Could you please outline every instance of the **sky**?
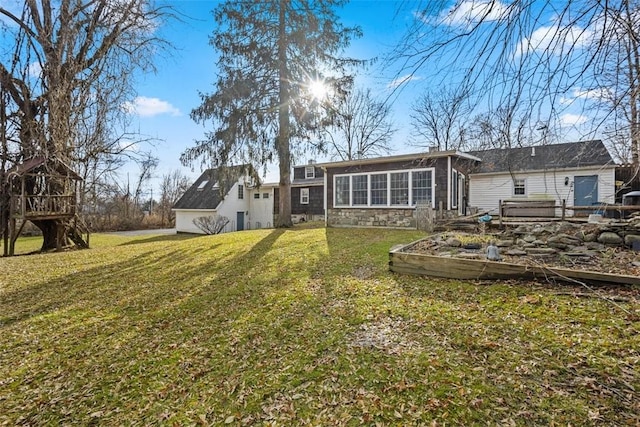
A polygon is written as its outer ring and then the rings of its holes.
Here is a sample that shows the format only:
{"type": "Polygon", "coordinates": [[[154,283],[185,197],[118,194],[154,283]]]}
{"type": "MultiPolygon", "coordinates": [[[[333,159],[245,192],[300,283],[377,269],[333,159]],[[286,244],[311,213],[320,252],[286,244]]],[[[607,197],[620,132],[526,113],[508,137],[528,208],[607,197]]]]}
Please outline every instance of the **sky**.
{"type": "MultiPolygon", "coordinates": [[[[185,168],[179,161],[181,153],[212,130],[211,124],[196,124],[190,117],[190,112],[200,104],[200,93],[210,94],[213,90],[216,79],[216,53],[209,43],[209,37],[214,29],[213,10],[221,0],[155,0],[160,4],[171,5],[181,17],[157,28],[158,35],[170,43],[172,48],[161,52],[155,59],[157,72],[137,76],[137,96],[127,108],[131,112],[132,130],[144,137],[153,139],[153,144],[142,143],[138,150],[149,151],[158,158],[159,164],[149,185],[157,197],[160,177],[178,169],[193,181],[202,173],[200,163],[185,168]]],[[[457,13],[450,13],[451,0],[352,0],[337,12],[344,26],[360,26],[363,37],[354,40],[344,52],[345,56],[366,60],[385,57],[405,34],[408,28],[418,20],[427,20],[433,18],[418,14],[420,4],[444,4],[441,10],[433,11],[447,27],[472,25],[477,16],[488,11],[487,22],[497,19],[508,3],[494,0],[459,0],[457,13]]],[[[356,85],[369,90],[380,99],[390,99],[393,125],[398,129],[391,142],[392,154],[403,154],[425,150],[409,143],[411,131],[410,109],[419,96],[431,90],[439,90],[444,78],[454,80],[465,73],[463,62],[473,60],[473,52],[467,51],[466,57],[460,57],[461,48],[456,55],[455,46],[453,52],[421,67],[418,71],[410,76],[397,68],[384,67],[381,60],[372,66],[357,70],[356,85]]],[[[535,3],[546,4],[550,10],[539,15],[520,39],[513,43],[512,58],[544,48],[558,23],[554,21],[554,1],[535,3]]],[[[579,125],[587,121],[582,111],[568,107],[559,120],[569,126],[579,125]]],[[[591,93],[577,86],[560,100],[570,106],[572,99],[587,98],[591,93]]],[[[120,179],[125,180],[128,173],[133,182],[139,173],[137,167],[131,163],[120,169],[120,179]]],[[[277,163],[269,167],[264,182],[278,182],[277,163]]],[[[0,5],[20,10],[22,2],[18,0],[0,0],[0,5]]],[[[305,164],[312,155],[294,160],[294,164],[305,164]]],[[[425,36],[420,40],[426,47],[432,41],[425,36]]],[[[315,154],[313,160],[322,161],[330,160],[315,154]]],[[[575,34],[586,34],[576,27],[575,34]]]]}
{"type": "MultiPolygon", "coordinates": [[[[195,123],[189,116],[190,112],[200,104],[199,93],[212,93],[216,78],[215,51],[207,42],[214,28],[212,11],[218,2],[199,0],[175,0],[168,2],[185,16],[180,20],[160,29],[160,34],[173,44],[175,49],[156,58],[157,73],[141,76],[137,87],[138,95],[133,106],[134,117],[133,125],[136,130],[155,139],[153,146],[140,148],[150,150],[160,159],[156,173],[155,186],[159,177],[173,170],[179,170],[194,180],[202,171],[199,163],[187,168],[181,165],[179,158],[184,149],[193,145],[195,140],[201,139],[210,126],[195,123]]],[[[359,25],[363,32],[363,38],[354,39],[344,55],[361,59],[381,57],[391,49],[413,19],[410,8],[405,7],[404,13],[396,14],[398,6],[402,2],[387,0],[353,0],[338,12],[345,26],[359,25]]],[[[415,147],[407,147],[409,108],[413,97],[407,94],[394,103],[392,119],[398,130],[392,143],[395,152],[418,151],[415,147]]],[[[357,85],[369,88],[380,97],[385,97],[391,92],[390,85],[396,76],[392,70],[382,71],[378,65],[365,70],[358,70],[357,85]]],[[[264,181],[269,182],[278,182],[277,165],[272,165],[264,181]]],[[[128,168],[133,176],[136,172],[136,167],[131,164],[128,168]]],[[[296,164],[306,163],[307,159],[296,159],[296,164]]],[[[321,157],[315,155],[314,160],[323,161],[321,157]]]]}
{"type": "MultiPolygon", "coordinates": [[[[203,170],[199,163],[189,167],[182,166],[179,159],[181,153],[211,129],[210,125],[197,124],[188,117],[191,110],[200,104],[199,93],[212,93],[216,77],[216,54],[208,39],[214,28],[212,11],[219,2],[200,0],[163,0],[175,8],[183,18],[159,29],[160,34],[173,44],[174,50],[157,58],[157,73],[141,76],[134,108],[134,127],[142,134],[156,139],[154,147],[148,147],[160,160],[152,185],[157,187],[160,176],[178,169],[193,180],[203,170]]],[[[361,26],[363,37],[353,40],[345,52],[346,56],[363,59],[383,58],[406,32],[408,27],[418,19],[417,8],[424,1],[412,0],[352,0],[337,13],[345,26],[361,26]]],[[[443,75],[448,78],[464,72],[455,61],[437,71],[438,63],[423,67],[404,82],[401,90],[392,92],[398,80],[406,75],[394,69],[382,67],[379,60],[378,65],[358,71],[356,84],[369,89],[383,100],[393,93],[392,120],[397,130],[391,142],[392,154],[402,154],[424,150],[410,144],[411,125],[410,121],[411,107],[419,96],[426,91],[437,89],[443,75]]],[[[514,51],[514,58],[528,50],[533,51],[545,47],[545,40],[557,24],[551,14],[531,24],[531,34],[524,34],[514,51]]],[[[475,14],[484,12],[488,0],[465,0],[453,15],[444,7],[439,13],[445,23],[452,26],[472,23],[475,14]]],[[[568,108],[559,119],[564,126],[575,126],[584,123],[586,119],[581,111],[568,108]]],[[[270,166],[264,182],[278,182],[277,165],[270,166]]],[[[506,3],[495,2],[492,11],[497,17],[506,3]]],[[[584,96],[577,87],[574,92],[567,94],[568,99],[584,96]]],[[[315,155],[313,160],[326,161],[330,159],[315,155]]],[[[295,159],[295,164],[305,164],[306,159],[295,159]]],[[[136,171],[134,167],[130,173],[135,175],[136,171]]]]}

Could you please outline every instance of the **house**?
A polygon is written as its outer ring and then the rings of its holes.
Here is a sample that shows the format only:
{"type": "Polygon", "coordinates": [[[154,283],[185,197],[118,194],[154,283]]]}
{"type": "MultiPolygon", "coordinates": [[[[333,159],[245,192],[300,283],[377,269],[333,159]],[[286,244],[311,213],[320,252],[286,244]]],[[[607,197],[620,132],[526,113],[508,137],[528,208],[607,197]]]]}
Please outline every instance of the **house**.
{"type": "Polygon", "coordinates": [[[291,200],[292,218],[295,223],[307,221],[319,221],[324,220],[324,172],[322,168],[317,166],[311,159],[307,165],[294,166],[293,171],[293,179],[291,185],[291,200]]]}
{"type": "Polygon", "coordinates": [[[252,168],[248,166],[233,166],[229,167],[205,170],[201,175],[174,205],[173,209],[176,215],[176,232],[181,233],[204,233],[194,223],[194,219],[205,216],[224,216],[230,220],[223,232],[260,228],[268,228],[273,225],[274,185],[265,184],[258,186],[256,175],[252,168]]]}
{"type": "MultiPolygon", "coordinates": [[[[497,215],[500,201],[549,201],[551,205],[561,205],[564,199],[568,206],[589,206],[605,203],[615,203],[615,172],[616,166],[602,141],[598,140],[528,147],[499,149],[469,152],[482,160],[469,175],[469,205],[497,215]]],[[[560,215],[559,210],[552,210],[551,215],[560,215]]],[[[520,211],[521,216],[527,215],[525,211],[520,211]]],[[[569,216],[574,212],[568,210],[569,216]]],[[[531,216],[543,216],[535,214],[531,216]]]]}
{"type": "Polygon", "coordinates": [[[415,208],[419,204],[428,204],[443,215],[450,216],[465,214],[467,205],[467,188],[466,181],[468,173],[480,159],[472,155],[456,151],[431,151],[427,153],[410,154],[317,164],[324,172],[325,221],[328,226],[359,226],[416,228],[415,208]]]}

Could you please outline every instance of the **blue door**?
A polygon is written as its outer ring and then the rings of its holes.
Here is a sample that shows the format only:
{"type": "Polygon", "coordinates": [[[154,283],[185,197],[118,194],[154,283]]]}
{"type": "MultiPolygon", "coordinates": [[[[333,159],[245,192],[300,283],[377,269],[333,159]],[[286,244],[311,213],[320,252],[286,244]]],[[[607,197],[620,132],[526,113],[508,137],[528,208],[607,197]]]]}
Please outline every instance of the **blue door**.
{"type": "Polygon", "coordinates": [[[598,175],[593,175],[591,176],[574,176],[574,206],[590,206],[598,204],[598,175]]]}
{"type": "Polygon", "coordinates": [[[237,212],[237,231],[243,231],[244,229],[244,212],[237,212]]]}

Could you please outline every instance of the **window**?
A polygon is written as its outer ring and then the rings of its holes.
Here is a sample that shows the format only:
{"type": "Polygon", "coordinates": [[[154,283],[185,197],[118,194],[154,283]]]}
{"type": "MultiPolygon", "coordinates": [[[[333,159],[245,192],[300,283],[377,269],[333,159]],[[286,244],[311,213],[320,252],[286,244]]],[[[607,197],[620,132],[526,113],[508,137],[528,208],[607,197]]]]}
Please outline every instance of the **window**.
{"type": "Polygon", "coordinates": [[[238,185],[238,199],[243,199],[244,197],[244,186],[242,185],[238,185]]]}
{"type": "Polygon", "coordinates": [[[412,205],[416,205],[417,203],[428,202],[432,202],[432,175],[431,171],[413,171],[412,174],[412,205]]]}
{"type": "Polygon", "coordinates": [[[451,208],[457,208],[457,204],[459,196],[459,186],[458,177],[459,175],[457,170],[453,169],[452,171],[451,182],[451,208]]]}
{"type": "Polygon", "coordinates": [[[400,172],[398,173],[391,173],[390,176],[390,191],[391,205],[409,205],[409,189],[408,172],[400,172]]]}
{"type": "Polygon", "coordinates": [[[309,204],[309,188],[301,188],[300,191],[300,204],[309,204]]]}
{"type": "Polygon", "coordinates": [[[313,166],[306,166],[305,169],[305,179],[311,179],[315,178],[315,167],[313,166]]]}
{"type": "Polygon", "coordinates": [[[380,205],[387,206],[387,174],[376,174],[371,176],[371,205],[380,206],[380,205]]]}
{"type": "Polygon", "coordinates": [[[513,190],[513,194],[517,196],[518,195],[526,195],[526,183],[525,179],[514,179],[513,182],[514,185],[513,190]]]}
{"type": "Polygon", "coordinates": [[[254,193],[253,197],[254,199],[258,199],[260,198],[260,194],[258,193],[254,193]]]}
{"type": "Polygon", "coordinates": [[[352,177],[352,188],[353,186],[352,195],[352,205],[368,205],[368,175],[357,175],[352,177]]]}
{"type": "Polygon", "coordinates": [[[265,192],[266,193],[262,193],[262,198],[265,199],[269,199],[269,193],[265,192]]]}
{"type": "Polygon", "coordinates": [[[348,206],[350,203],[349,197],[350,193],[350,176],[338,176],[335,180],[335,206],[348,206]]]}
{"type": "Polygon", "coordinates": [[[396,170],[383,172],[334,175],[334,206],[339,207],[404,207],[408,208],[424,201],[433,203],[434,189],[433,168],[410,170],[396,170]]]}
{"type": "Polygon", "coordinates": [[[203,190],[205,186],[206,186],[209,181],[210,180],[203,180],[199,185],[197,188],[197,190],[203,190]]]}

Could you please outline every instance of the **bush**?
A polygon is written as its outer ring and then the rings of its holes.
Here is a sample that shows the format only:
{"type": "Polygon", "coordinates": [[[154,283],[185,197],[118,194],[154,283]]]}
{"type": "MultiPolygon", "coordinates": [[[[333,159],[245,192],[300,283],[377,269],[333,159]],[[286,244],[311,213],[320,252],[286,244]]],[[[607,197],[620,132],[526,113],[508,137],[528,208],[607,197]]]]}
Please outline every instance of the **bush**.
{"type": "Polygon", "coordinates": [[[225,216],[214,215],[210,216],[204,216],[193,219],[193,224],[206,234],[210,235],[219,234],[223,231],[225,226],[229,223],[229,219],[225,216]]]}

